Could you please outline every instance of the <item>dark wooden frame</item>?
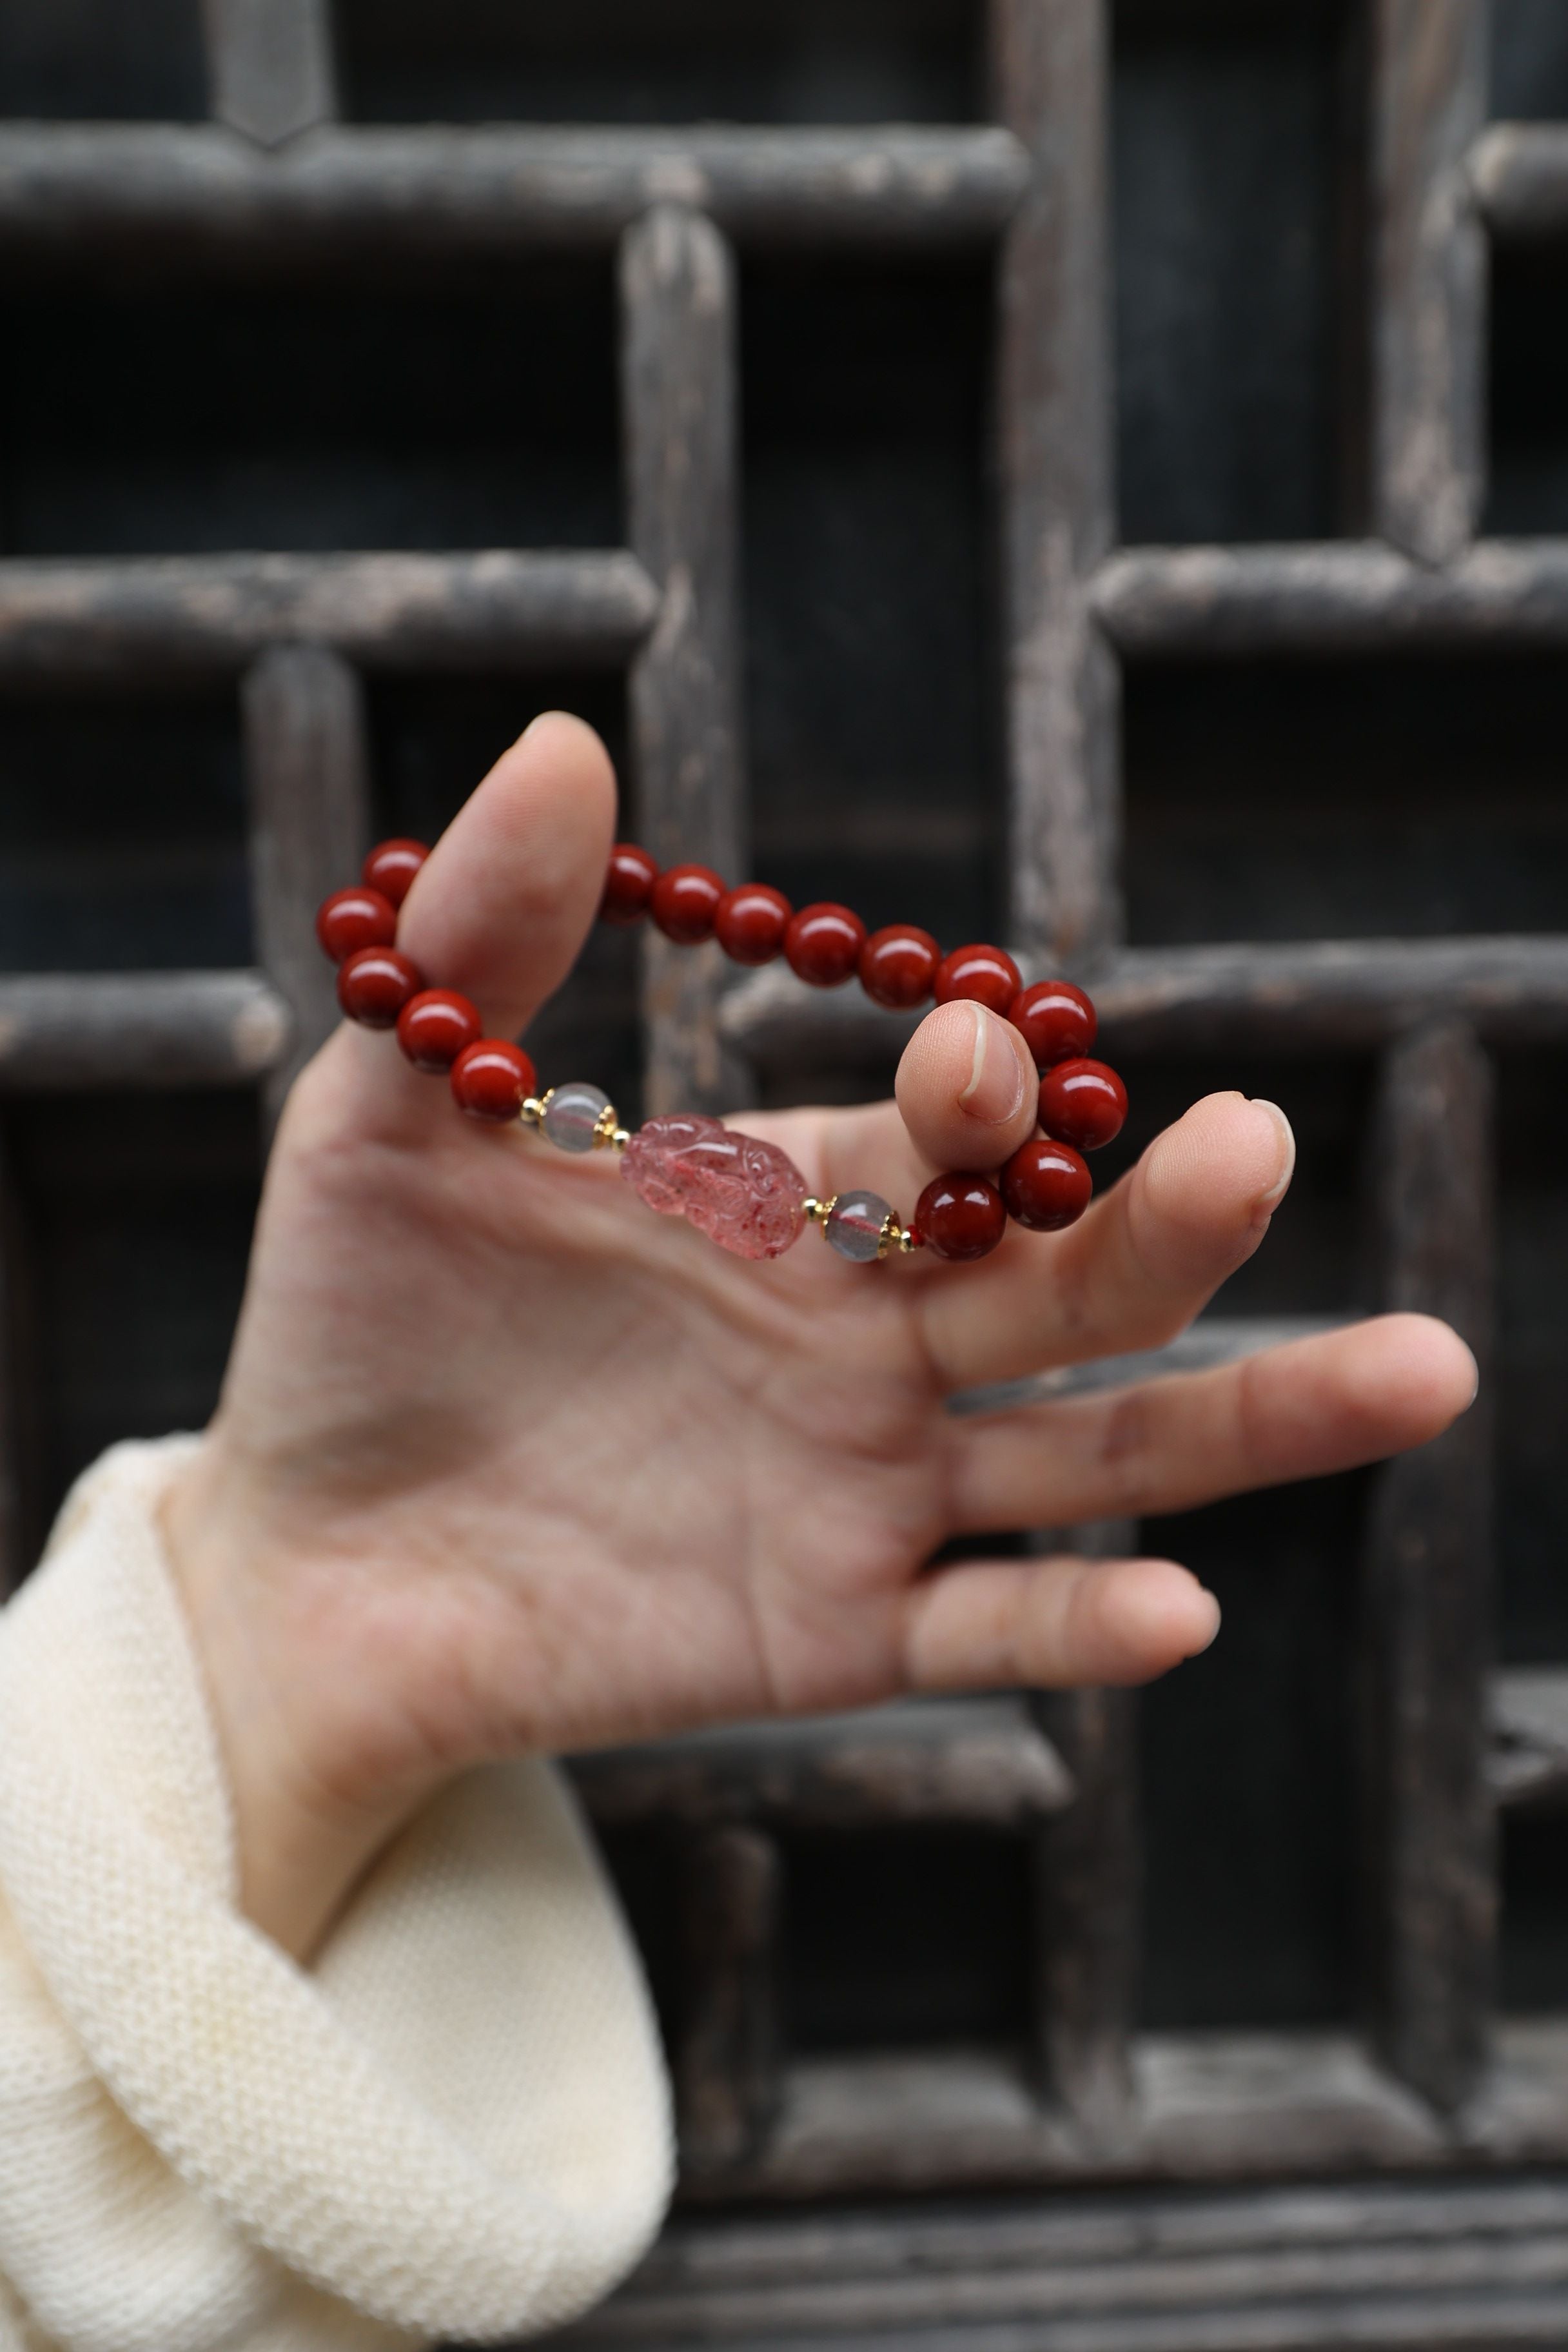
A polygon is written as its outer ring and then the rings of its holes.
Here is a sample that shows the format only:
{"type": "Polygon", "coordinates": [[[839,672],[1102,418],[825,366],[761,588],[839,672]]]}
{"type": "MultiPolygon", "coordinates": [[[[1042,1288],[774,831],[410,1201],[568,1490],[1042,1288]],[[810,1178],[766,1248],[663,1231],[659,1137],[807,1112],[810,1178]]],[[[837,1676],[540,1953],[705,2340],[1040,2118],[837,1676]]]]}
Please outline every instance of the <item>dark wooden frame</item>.
{"type": "MultiPolygon", "coordinates": [[[[1288,548],[1115,549],[1109,355],[1106,0],[990,0],[995,124],[947,130],[382,131],[335,124],[324,0],[206,0],[215,119],[207,127],[0,125],[0,253],[47,257],[78,247],[240,264],[364,249],[524,254],[552,246],[617,252],[630,547],[610,551],[0,562],[0,684],[137,676],[233,678],[244,710],[258,970],[0,982],[0,1089],[261,1084],[270,1103],[334,1016],[307,930],[313,898],[349,869],[367,821],[363,672],[560,659],[626,669],[639,801],[651,847],[742,870],[747,829],[738,646],[735,248],[990,248],[997,265],[999,484],[1011,938],[1025,966],[1091,974],[1110,1048],[1326,1047],[1379,1056],[1388,1176],[1381,1202],[1388,1298],[1452,1315],[1485,1354],[1491,1221],[1490,1045],[1568,1036],[1568,936],[1129,950],[1120,934],[1118,692],[1122,661],[1568,644],[1568,543],[1477,541],[1487,239],[1568,235],[1568,126],[1483,126],[1480,0],[1367,0],[1368,504],[1375,536],[1288,548]]],[[[687,2017],[679,2060],[693,2194],[709,2198],[1261,2171],[1394,2169],[1568,2158],[1568,2021],[1497,2031],[1490,1999],[1496,1805],[1568,1799],[1568,1702],[1484,1665],[1489,1449],[1479,1421],[1384,1479],[1369,1538],[1369,1940],[1365,2033],[1152,2037],[1134,2032],[1136,1826],[1129,1704],[1097,1694],[990,1722],[990,1778],[964,1778],[964,1720],[931,1707],[884,1728],[877,1769],[855,1725],[590,1761],[578,1769],[585,1801],[608,1822],[656,1813],[682,1826],[689,1941],[687,2017]],[[1028,2052],[791,2063],[773,2028],[771,1985],[778,1822],[822,1820],[956,1819],[1035,1842],[1042,1920],[1034,2045],[1028,2052]]],[[[649,940],[643,991],[649,1104],[736,1105],[757,1073],[884,1055],[899,1026],[855,997],[812,994],[776,969],[731,985],[714,957],[673,958],[649,940]]],[[[20,1422],[0,1388],[0,1538],[15,1529],[20,1422]]],[[[15,1204],[0,1228],[0,1299],[22,1296],[15,1204]]]]}

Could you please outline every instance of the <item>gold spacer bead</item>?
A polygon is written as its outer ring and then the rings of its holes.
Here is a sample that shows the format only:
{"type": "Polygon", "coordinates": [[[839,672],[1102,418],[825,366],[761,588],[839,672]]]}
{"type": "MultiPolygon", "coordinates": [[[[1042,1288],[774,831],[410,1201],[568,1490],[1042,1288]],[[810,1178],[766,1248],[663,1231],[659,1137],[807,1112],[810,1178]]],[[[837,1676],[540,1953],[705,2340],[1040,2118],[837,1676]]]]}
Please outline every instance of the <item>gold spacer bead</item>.
{"type": "Polygon", "coordinates": [[[630,1131],[617,1126],[609,1138],[610,1146],[617,1152],[621,1152],[626,1150],[631,1139],[630,1131]]]}
{"type": "Polygon", "coordinates": [[[890,1210],[879,1230],[877,1256],[879,1262],[885,1260],[890,1250],[902,1244],[903,1230],[896,1214],[890,1210]]]}
{"type": "Polygon", "coordinates": [[[595,1150],[614,1146],[616,1134],[620,1132],[617,1115],[613,1106],[607,1103],[595,1123],[593,1147],[595,1150]]]}
{"type": "Polygon", "coordinates": [[[898,1247],[900,1255],[911,1255],[922,1245],[921,1239],[915,1232],[900,1227],[898,1235],[898,1247]]]}
{"type": "Polygon", "coordinates": [[[808,1221],[825,1228],[828,1218],[837,1200],[837,1194],[823,1200],[809,1196],[804,1203],[805,1216],[808,1221]]]}
{"type": "Polygon", "coordinates": [[[524,1099],[520,1110],[519,1117],[521,1123],[537,1129],[541,1127],[554,1089],[551,1088],[541,1097],[530,1097],[524,1099]]]}

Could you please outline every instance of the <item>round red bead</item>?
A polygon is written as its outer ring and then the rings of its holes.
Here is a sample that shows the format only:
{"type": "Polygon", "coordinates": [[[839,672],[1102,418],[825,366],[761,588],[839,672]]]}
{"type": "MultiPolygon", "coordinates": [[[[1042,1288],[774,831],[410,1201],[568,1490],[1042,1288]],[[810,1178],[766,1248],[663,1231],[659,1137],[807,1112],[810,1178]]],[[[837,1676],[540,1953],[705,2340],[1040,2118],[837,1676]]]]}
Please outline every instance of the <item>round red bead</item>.
{"type": "Polygon", "coordinates": [[[1022,978],[1013,959],[1000,949],[985,944],[973,944],[952,950],[939,965],[934,981],[934,994],[939,1004],[959,1000],[975,1000],[1004,1016],[1019,991],[1022,978]]]}
{"type": "Polygon", "coordinates": [[[1097,1016],[1090,997],[1069,982],[1058,979],[1041,982],[1015,996],[1006,1016],[1022,1033],[1037,1069],[1043,1071],[1062,1060],[1087,1055],[1096,1038],[1097,1016]]]}
{"type": "Polygon", "coordinates": [[[365,1026],[379,1029],[392,1029],[408,1001],[424,988],[424,978],[410,958],[393,948],[380,946],[364,949],[347,958],[339,970],[337,993],[342,1009],[350,1018],[365,1026]]]}
{"type": "Polygon", "coordinates": [[[657,927],[676,944],[691,945],[701,943],[712,936],[716,913],[726,889],[720,877],[706,866],[687,863],[668,868],[656,878],[649,893],[648,908],[657,927]]]}
{"type": "Polygon", "coordinates": [[[338,964],[363,949],[391,945],[395,937],[396,915],[393,903],[381,891],[356,885],[331,894],[321,906],[315,921],[318,939],[326,954],[338,964]]]}
{"type": "Polygon", "coordinates": [[[789,899],[771,886],[751,883],[727,892],[714,915],[714,933],[727,955],[744,966],[761,966],[775,959],[781,951],[793,910],[789,899]]]}
{"type": "Polygon", "coordinates": [[[1071,1224],[1083,1213],[1092,1194],[1092,1179],[1084,1160],[1069,1145],[1038,1137],[1024,1143],[1000,1171],[1000,1186],[1008,1213],[1020,1224],[1033,1231],[1054,1232],[1071,1224]]]}
{"type": "Polygon", "coordinates": [[[865,992],[878,1004],[892,1010],[911,1010],[931,996],[942,952],[931,933],[910,925],[892,925],[878,930],[864,944],[858,957],[858,974],[865,992]]]}
{"type": "Polygon", "coordinates": [[[949,1261],[976,1260],[993,1251],[1004,1236],[1006,1222],[1006,1205],[995,1184],[983,1175],[960,1171],[937,1177],[921,1193],[914,1213],[914,1231],[934,1255],[949,1261]]]}
{"type": "Polygon", "coordinates": [[[400,907],[416,874],[429,856],[428,846],[413,839],[398,837],[386,840],[371,850],[363,864],[361,879],[363,884],[382,893],[395,908],[400,907]]]}
{"type": "Polygon", "coordinates": [[[505,1040],[482,1039],[468,1046],[451,1065],[450,1087],[457,1103],[469,1116],[499,1124],[517,1118],[524,1101],[536,1093],[536,1074],[531,1058],[522,1049],[505,1040]]]}
{"type": "Polygon", "coordinates": [[[407,1058],[419,1069],[433,1073],[447,1071],[459,1054],[482,1037],[483,1025],[475,1005],[458,992],[442,990],[426,990],[410,999],[397,1018],[397,1040],[407,1058]]]}
{"type": "Polygon", "coordinates": [[[799,978],[816,986],[833,987],[847,982],[855,971],[867,936],[864,924],[849,908],[833,902],[816,902],[799,911],[789,923],[784,933],[784,951],[790,967],[799,978]]]}
{"type": "Polygon", "coordinates": [[[616,844],[611,852],[598,919],[613,925],[628,925],[639,919],[647,910],[651,890],[659,872],[656,862],[647,852],[634,844],[616,844]]]}
{"type": "Polygon", "coordinates": [[[1048,1135],[1082,1151],[1099,1148],[1111,1141],[1121,1129],[1127,1112],[1127,1096],[1122,1081],[1110,1066],[1093,1059],[1074,1059],[1055,1065],[1042,1076],[1039,1095],[1039,1121],[1048,1135]]]}

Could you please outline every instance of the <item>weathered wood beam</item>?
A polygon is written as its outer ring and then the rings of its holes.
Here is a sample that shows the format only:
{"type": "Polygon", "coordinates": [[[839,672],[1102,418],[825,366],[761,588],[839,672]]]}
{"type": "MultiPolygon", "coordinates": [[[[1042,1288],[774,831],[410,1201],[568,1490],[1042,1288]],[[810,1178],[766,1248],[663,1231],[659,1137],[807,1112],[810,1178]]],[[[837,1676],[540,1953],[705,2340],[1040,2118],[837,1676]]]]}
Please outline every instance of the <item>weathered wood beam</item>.
{"type": "MultiPolygon", "coordinates": [[[[1037,1843],[1037,2052],[1043,2092],[1061,2105],[1084,2144],[1114,2155],[1134,2129],[1131,2051],[1138,1990],[1141,1867],[1134,1693],[1121,1688],[1048,1693],[1038,1702],[1039,1717],[1072,1776],[1076,1800],[1040,1831],[1037,1843]]],[[[1095,1531],[1100,1556],[1135,1549],[1135,1528],[1108,1526],[1095,1531]]]]}
{"type": "MultiPolygon", "coordinates": [[[[1568,938],[1551,934],[1441,939],[1238,943],[1172,949],[1122,950],[1089,976],[1106,1049],[1115,1055],[1155,1050],[1180,1053],[1253,1045],[1291,1050],[1372,1050],[1435,1013],[1460,1013],[1493,1042],[1545,1042],[1568,1036],[1568,938]]],[[[759,1070],[889,1068],[921,1016],[882,1013],[853,987],[833,993],[806,988],[780,966],[753,974],[723,1000],[720,1027],[759,1070]]],[[[1018,950],[1026,979],[1049,968],[1018,950]]]]}
{"type": "Polygon", "coordinates": [[[279,1062],[289,1046],[290,1017],[288,1005],[261,972],[251,971],[39,975],[0,979],[0,1092],[61,1092],[242,1086],[254,1083],[279,1062]]]}
{"type": "Polygon", "coordinates": [[[1029,157],[1029,183],[1004,238],[999,268],[998,467],[1001,488],[1010,934],[1025,946],[1072,964],[1094,958],[1118,936],[1121,921],[1116,876],[1119,820],[1118,674],[1092,615],[1089,584],[1113,538],[1109,300],[1109,10],[1103,0],[991,0],[994,108],[1029,157]]]}
{"type": "Polygon", "coordinates": [[[717,1016],[721,1035],[757,1072],[890,1066],[923,1016],[884,1012],[868,1000],[856,983],[832,992],[798,982],[782,962],[747,975],[725,992],[717,1016]]]}
{"type": "Polygon", "coordinates": [[[233,675],[269,646],[304,641],[330,646],[364,668],[514,668],[561,659],[600,665],[624,663],[654,622],[658,597],[645,571],[626,552],[521,552],[498,551],[468,554],[235,555],[0,562],[0,683],[233,675]]]}
{"type": "Polygon", "coordinates": [[[1466,163],[1484,116],[1487,25],[1484,0],[1373,0],[1372,121],[1373,519],[1383,536],[1426,564],[1449,563],[1472,537],[1483,491],[1485,245],[1466,163]]]}
{"type": "MultiPolygon", "coordinates": [[[[1032,1709],[1071,1774],[1074,1801],[1041,1825],[1035,1839],[1034,2044],[1040,2091],[1061,2110],[1084,2146],[1113,2157],[1134,2127],[1131,2045],[1137,2012],[1142,1870],[1134,1693],[1121,1689],[1080,1689],[1040,1694],[1032,1709]]],[[[1065,1553],[1100,1559],[1131,1556],[1137,1549],[1137,1522],[1122,1518],[1032,1532],[1028,1549],[1038,1558],[1065,1553]]],[[[1037,1384],[1026,1382],[954,1398],[957,1410],[1028,1401],[1037,1384]]]]}
{"type": "MultiPolygon", "coordinates": [[[[1331,2200],[1342,2195],[1372,2209],[1377,2197],[1423,2192],[1381,2188],[1374,2178],[1451,2168],[1464,2175],[1466,2194],[1487,2196],[1476,2174],[1568,2162],[1568,2016],[1500,2020],[1487,2104],[1459,2137],[1373,2063],[1356,2036],[1342,2031],[1218,2032],[1138,2036],[1132,2045],[1132,2129],[1114,2150],[1092,2144],[1039,2099],[1033,2066],[1016,2051],[909,2052],[794,2061],[784,2068],[775,2129],[750,2161],[684,2183],[689,2203],[742,2196],[788,2202],[805,2197],[1136,2181],[1187,2182],[1320,2178],[1331,2200]]],[[[1312,2336],[1236,2337],[1257,2352],[1299,2352],[1312,2336]]],[[[712,2288],[743,2273],[743,2256],[706,2266],[712,2288]]],[[[963,2227],[963,2215],[924,2210],[920,2228],[963,2227]]],[[[1053,2209],[1035,2201],[1012,2216],[1022,2230],[1053,2209]]],[[[1552,2210],[1560,2252],[1559,2278],[1568,2279],[1559,2209],[1552,2210]]],[[[1058,2209],[1064,2229],[1075,2230],[1081,2207],[1058,2209]]],[[[1563,2181],[1537,2180],[1531,2187],[1562,2196],[1563,2181]]],[[[1493,2338],[1459,2336],[1470,2352],[1493,2338]]],[[[1127,2352],[1151,2352],[1146,2339],[1132,2339],[1127,2352]]]]}
{"type": "Polygon", "coordinates": [[[1486,1781],[1486,1673],[1490,1630],[1490,1445],[1485,1381],[1491,1346],[1493,1265],[1492,1080],[1489,1061],[1469,1028],[1454,1021],[1426,1025],[1387,1051],[1375,1137],[1387,1307],[1442,1315],[1465,1337],[1482,1368],[1483,1399],[1448,1433],[1379,1471],[1368,1535],[1366,1681],[1368,1827],[1365,1886],[1373,2026],[1379,2046],[1394,2073],[1445,2116],[1458,2113],[1479,2087],[1486,2060],[1496,1915],[1492,1811],[1486,1781]]]}
{"type": "Polygon", "coordinates": [[[1367,542],[1128,550],[1110,559],[1094,584],[1097,614],[1120,651],[1130,659],[1201,660],[1271,656],[1286,657],[1436,652],[1450,649],[1510,652],[1568,644],[1568,541],[1546,537],[1521,541],[1482,541],[1442,571],[1414,562],[1393,550],[1367,542]]]}
{"type": "Polygon", "coordinates": [[[267,1112],[275,1118],[293,1077],[340,1022],[334,974],[315,937],[315,912],[324,896],[355,878],[370,839],[368,757],[363,689],[358,675],[335,652],[313,645],[278,646],[262,656],[246,675],[241,696],[248,804],[253,915],[258,960],[290,1015],[289,1051],[268,1070],[264,1086],[267,1112]]]}
{"type": "MultiPolygon", "coordinates": [[[[777,2199],[1129,2179],[1190,2181],[1427,2171],[1436,2167],[1475,2170],[1568,2162],[1568,2016],[1500,2020],[1487,2099],[1457,2135],[1425,2103],[1381,2069],[1352,2033],[1326,2030],[1141,2035],[1132,2042],[1132,2126],[1114,2149],[1093,2144],[1038,2098],[1035,2069],[1019,2053],[919,2052],[797,2061],[786,2068],[777,2125],[760,2157],[711,2182],[689,2181],[687,2193],[777,2199]]],[[[1258,2338],[1273,2352],[1311,2338],[1258,2338]]]]}
{"type": "MultiPolygon", "coordinates": [[[[734,262],[727,241],[712,223],[681,207],[660,205],[626,234],[621,256],[623,418],[630,543],[663,596],[658,624],[634,658],[628,684],[639,835],[661,866],[697,860],[734,879],[746,870],[739,589],[737,330],[734,262]]],[[[645,1112],[724,1109],[744,1097],[745,1072],[720,1038],[716,1014],[725,976],[721,951],[712,942],[697,950],[672,945],[649,926],[644,944],[645,1112]]]]}
{"type": "Polygon", "coordinates": [[[1123,952],[1094,987],[1102,1035],[1114,1052],[1204,1050],[1215,1044],[1352,1051],[1375,1047],[1434,1015],[1463,1016],[1491,1042],[1536,1042],[1568,1035],[1568,937],[1552,935],[1252,944],[1123,952]]]}
{"type": "Polygon", "coordinates": [[[696,1824],[752,1820],[825,1828],[863,1827],[903,1822],[963,1823],[993,1830],[1022,1828],[1071,1802],[1074,1786],[1057,1752],[1017,1699],[902,1704],[851,1714],[700,1733],[653,1744],[578,1756],[569,1760],[573,1777],[592,1816],[604,1827],[672,1818],[696,1824]]]}
{"type": "Polygon", "coordinates": [[[1492,124],[1479,139],[1469,155],[1469,175],[1478,205],[1489,230],[1500,242],[1517,243],[1560,240],[1568,231],[1568,123],[1532,122],[1492,124]]]}
{"type": "Polygon", "coordinates": [[[681,1890],[685,1942],[684,2007],[675,2063],[681,2154],[684,2168],[694,2179],[728,2171],[762,2151],[777,2112],[782,2086],[776,1967],[781,1864],[773,1839],[753,1827],[729,1825],[704,1830],[691,1839],[683,1856],[681,1890]]]}
{"type": "MultiPolygon", "coordinates": [[[[302,639],[331,645],[366,669],[529,667],[559,659],[618,666],[647,634],[658,612],[658,593],[643,567],[625,551],[489,551],[458,554],[245,555],[0,562],[0,681],[230,674],[268,645],[302,639]]],[[[1140,660],[1560,647],[1568,643],[1568,541],[1482,541],[1441,573],[1369,544],[1125,551],[1102,566],[1093,587],[1098,614],[1121,653],[1140,660]]]]}
{"type": "MultiPolygon", "coordinates": [[[[1285,1050],[1373,1050],[1425,1016],[1444,1013],[1467,1018],[1489,1043],[1547,1044],[1568,1037],[1568,940],[1553,936],[1420,941],[1318,942],[1122,952],[1095,984],[1108,1051],[1206,1051],[1216,1045],[1270,1045],[1285,1050]]],[[[216,971],[184,974],[46,975],[0,980],[0,1087],[74,1089],[112,1083],[165,1085],[167,1071],[189,1071],[192,1083],[236,1084],[267,1066],[287,1034],[287,1016],[258,975],[216,971]],[[237,1043],[228,1027],[239,1011],[249,1014],[237,1043]]],[[[794,1067],[807,1056],[824,1069],[890,1062],[913,1022],[805,989],[759,1019],[750,984],[724,1006],[724,1024],[764,1068],[794,1067]]]]}
{"type": "MultiPolygon", "coordinates": [[[[1037,2076],[1026,2056],[998,2051],[916,2052],[799,2060],[786,2067],[778,2122],[758,2158],[725,2174],[724,2194],[790,2199],[854,2193],[973,2189],[1039,2182],[1150,2178],[1185,2180],[1343,2170],[1409,2170],[1452,2159],[1450,2142],[1426,2105],[1382,2072],[1351,2034],[1331,2031],[1141,2036],[1131,2045],[1132,2101],[1127,2131],[1113,2147],[1093,2142],[1037,2095],[1037,2076]]],[[[1568,2103],[1555,2119],[1558,2145],[1568,2141],[1568,2103]]]]}
{"type": "Polygon", "coordinates": [[[703,211],[746,245],[908,247],[921,250],[988,242],[1003,227],[1028,178],[1028,161],[1005,129],[532,128],[324,128],[271,154],[220,126],[10,124],[0,128],[0,250],[121,254],[322,259],[481,251],[530,255],[545,247],[607,248],[650,207],[668,201],[703,211]]]}
{"type": "Polygon", "coordinates": [[[330,0],[202,0],[212,113],[218,121],[264,147],[276,147],[306,130],[334,120],[337,110],[330,0]]]}
{"type": "Polygon", "coordinates": [[[565,2338],[575,2347],[636,2346],[658,2352],[700,2344],[752,2347],[926,2346],[941,2352],[1367,2352],[1372,2346],[1559,2346],[1568,2333],[1568,2190],[1560,2180],[1249,2187],[1222,2191],[1133,2190],[1001,2207],[774,2216],[679,2216],[630,2282],[565,2338]]]}

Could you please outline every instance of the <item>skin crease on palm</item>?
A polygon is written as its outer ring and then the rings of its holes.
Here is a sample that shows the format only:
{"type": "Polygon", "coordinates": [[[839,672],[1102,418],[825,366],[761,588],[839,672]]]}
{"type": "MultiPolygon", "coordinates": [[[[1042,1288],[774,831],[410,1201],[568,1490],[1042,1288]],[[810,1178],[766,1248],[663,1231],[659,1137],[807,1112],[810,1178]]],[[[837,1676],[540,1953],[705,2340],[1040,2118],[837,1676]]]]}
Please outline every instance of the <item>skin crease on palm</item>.
{"type": "MultiPolygon", "coordinates": [[[[376,1851],[447,1778],[481,1760],[644,1738],[722,1718],[850,1707],[912,1690],[1142,1682],[1207,1646],[1219,1627],[1214,1598],[1170,1560],[996,1559],[925,1570],[946,1538],[1163,1511],[1379,1457],[1438,1433],[1474,1395],[1473,1360],[1444,1325],[1390,1316],[1219,1370],[984,1416],[948,1414],[953,1389],[1168,1340],[1259,1243],[1289,1181],[1295,1149],[1279,1111],[1228,1094],[1197,1104],[1066,1234],[1009,1234],[984,1264],[847,1265],[810,1233],[781,1261],[748,1265],[636,1200],[611,1159],[569,1160],[533,1136],[465,1120],[441,1082],[411,1071],[390,1036],[342,1027],[291,1093],[269,1167],[240,1326],[212,1431],[167,1497],[163,1521],[233,1786],[243,1906],[288,1949],[307,1954],[376,1851]]],[[[616,814],[612,769],[590,730],[551,713],[504,755],[437,847],[405,902],[399,940],[434,980],[473,996],[492,1034],[514,1034],[567,973],[594,919],[616,814]]],[[[929,1015],[900,1065],[896,1105],[746,1117],[744,1126],[784,1145],[817,1193],[869,1184],[906,1213],[933,1170],[995,1166],[1032,1129],[1027,1059],[1016,1031],[976,1007],[954,1003],[929,1015]]]]}

